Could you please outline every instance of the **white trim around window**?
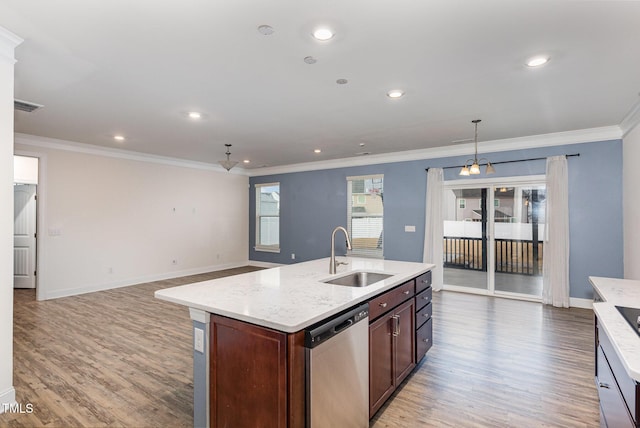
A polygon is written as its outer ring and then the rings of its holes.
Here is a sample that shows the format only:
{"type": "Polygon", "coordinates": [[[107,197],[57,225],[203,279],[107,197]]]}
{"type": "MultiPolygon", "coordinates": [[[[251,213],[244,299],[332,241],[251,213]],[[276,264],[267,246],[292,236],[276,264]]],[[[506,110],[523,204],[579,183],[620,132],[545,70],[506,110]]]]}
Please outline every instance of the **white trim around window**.
{"type": "Polygon", "coordinates": [[[280,253],[280,241],[279,237],[280,221],[280,183],[277,182],[255,184],[255,243],[254,250],[265,252],[280,253]]]}

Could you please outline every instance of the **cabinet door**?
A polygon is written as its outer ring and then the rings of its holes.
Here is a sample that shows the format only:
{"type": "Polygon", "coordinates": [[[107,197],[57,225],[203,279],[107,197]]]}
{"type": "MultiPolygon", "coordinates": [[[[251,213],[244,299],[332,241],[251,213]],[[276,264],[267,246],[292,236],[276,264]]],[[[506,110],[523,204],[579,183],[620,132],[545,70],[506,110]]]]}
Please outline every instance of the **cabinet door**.
{"type": "Polygon", "coordinates": [[[430,318],[426,323],[419,327],[416,333],[416,364],[425,356],[427,352],[431,347],[433,342],[432,334],[432,319],[430,318]]]}
{"type": "Polygon", "coordinates": [[[598,375],[596,379],[600,401],[601,412],[604,416],[605,421],[604,425],[610,428],[622,428],[627,427],[631,428],[635,426],[629,414],[627,407],[612,373],[601,347],[598,347],[596,360],[598,375]]]}
{"type": "Polygon", "coordinates": [[[395,336],[395,386],[397,387],[407,376],[415,366],[415,303],[413,298],[397,308],[394,312],[395,336]]]}
{"type": "Polygon", "coordinates": [[[210,381],[210,422],[212,427],[255,427],[262,426],[287,427],[287,334],[218,316],[211,316],[210,381]]]}
{"type": "Polygon", "coordinates": [[[381,317],[369,326],[369,341],[370,347],[369,352],[370,384],[369,389],[370,403],[370,416],[371,418],[387,399],[394,392],[394,361],[393,357],[394,339],[392,327],[394,320],[391,313],[381,317]]]}

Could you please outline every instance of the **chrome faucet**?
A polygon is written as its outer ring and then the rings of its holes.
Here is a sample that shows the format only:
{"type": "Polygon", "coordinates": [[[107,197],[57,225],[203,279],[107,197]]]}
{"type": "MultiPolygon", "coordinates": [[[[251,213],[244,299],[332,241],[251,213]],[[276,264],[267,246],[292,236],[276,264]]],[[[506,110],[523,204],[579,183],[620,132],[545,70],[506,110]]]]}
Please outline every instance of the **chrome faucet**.
{"type": "Polygon", "coordinates": [[[330,274],[335,274],[337,266],[344,264],[349,264],[346,262],[337,262],[335,256],[335,236],[337,231],[340,230],[345,234],[346,240],[347,249],[352,249],[351,242],[347,230],[341,226],[337,226],[333,231],[331,237],[331,246],[330,269],[330,274]]]}

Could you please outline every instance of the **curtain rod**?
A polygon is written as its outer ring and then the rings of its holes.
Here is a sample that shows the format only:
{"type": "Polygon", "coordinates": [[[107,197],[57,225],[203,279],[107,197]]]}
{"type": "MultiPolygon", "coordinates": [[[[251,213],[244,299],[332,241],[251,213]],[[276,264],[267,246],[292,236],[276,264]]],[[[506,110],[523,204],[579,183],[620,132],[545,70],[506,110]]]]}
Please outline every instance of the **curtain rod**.
{"type": "MultiPolygon", "coordinates": [[[[521,162],[541,160],[545,160],[548,158],[546,157],[541,157],[537,158],[533,158],[516,160],[501,161],[495,162],[491,162],[491,165],[496,165],[501,164],[521,162]]],[[[452,166],[442,167],[442,169],[462,168],[463,166],[461,165],[459,166],[452,166]]],[[[580,156],[579,152],[574,154],[567,154],[564,156],[569,157],[573,157],[580,156]]],[[[481,166],[485,166],[487,164],[478,164],[481,166]]],[[[431,168],[427,168],[425,170],[427,171],[431,168]]]]}

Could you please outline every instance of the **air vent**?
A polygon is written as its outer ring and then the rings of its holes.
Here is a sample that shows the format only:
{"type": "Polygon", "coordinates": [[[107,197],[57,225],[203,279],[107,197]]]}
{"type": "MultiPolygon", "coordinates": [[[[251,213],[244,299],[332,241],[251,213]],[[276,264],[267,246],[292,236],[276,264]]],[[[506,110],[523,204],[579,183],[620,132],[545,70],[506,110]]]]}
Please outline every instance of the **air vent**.
{"type": "Polygon", "coordinates": [[[44,106],[42,105],[31,102],[15,99],[14,100],[14,109],[26,112],[32,112],[37,109],[38,109],[44,106]]]}

